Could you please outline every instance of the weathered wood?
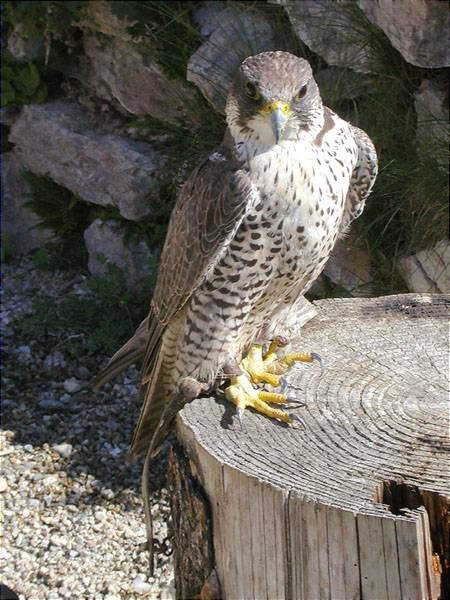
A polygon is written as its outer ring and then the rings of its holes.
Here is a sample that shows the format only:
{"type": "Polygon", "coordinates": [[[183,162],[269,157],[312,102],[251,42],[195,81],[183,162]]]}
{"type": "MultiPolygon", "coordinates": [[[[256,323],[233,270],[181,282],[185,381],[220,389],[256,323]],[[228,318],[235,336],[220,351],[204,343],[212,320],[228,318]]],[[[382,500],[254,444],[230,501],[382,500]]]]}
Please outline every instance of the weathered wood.
{"type": "Polygon", "coordinates": [[[168,486],[170,494],[172,518],[172,533],[174,541],[174,550],[173,554],[175,571],[175,584],[178,598],[187,599],[199,597],[203,587],[214,568],[214,562],[212,536],[211,513],[209,503],[198,483],[192,475],[187,459],[179,447],[175,445],[171,449],[169,456],[168,473],[168,486]]]}
{"type": "Polygon", "coordinates": [[[328,366],[322,374],[318,365],[298,365],[289,376],[290,391],[307,403],[300,413],[305,423],[303,428],[292,429],[247,410],[242,424],[230,421],[231,406],[220,398],[200,398],[184,408],[177,419],[177,435],[181,443],[210,502],[215,561],[224,599],[237,600],[241,598],[294,599],[430,599],[449,597],[445,571],[449,566],[447,525],[450,490],[448,378],[448,323],[449,295],[406,295],[367,299],[333,299],[314,303],[319,315],[302,329],[292,345],[299,350],[319,352],[328,366]]]}

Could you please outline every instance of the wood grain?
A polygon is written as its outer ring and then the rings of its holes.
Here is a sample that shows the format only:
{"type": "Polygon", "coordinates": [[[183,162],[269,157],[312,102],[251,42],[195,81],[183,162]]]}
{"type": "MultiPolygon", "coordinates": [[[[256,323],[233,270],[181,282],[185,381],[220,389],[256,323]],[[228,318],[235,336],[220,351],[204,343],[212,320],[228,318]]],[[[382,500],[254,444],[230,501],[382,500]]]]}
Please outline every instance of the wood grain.
{"type": "Polygon", "coordinates": [[[448,515],[449,479],[448,331],[450,296],[409,294],[368,299],[333,299],[313,303],[319,315],[299,331],[291,346],[300,351],[316,351],[327,362],[323,374],[317,365],[299,364],[289,375],[290,392],[307,404],[296,413],[305,420],[302,428],[294,429],[247,411],[242,425],[230,419],[233,408],[220,397],[199,399],[184,408],[177,418],[177,436],[198,470],[197,475],[211,503],[215,559],[224,598],[235,600],[243,598],[353,599],[437,598],[445,592],[444,576],[437,572],[448,567],[448,548],[443,521],[448,515]]]}

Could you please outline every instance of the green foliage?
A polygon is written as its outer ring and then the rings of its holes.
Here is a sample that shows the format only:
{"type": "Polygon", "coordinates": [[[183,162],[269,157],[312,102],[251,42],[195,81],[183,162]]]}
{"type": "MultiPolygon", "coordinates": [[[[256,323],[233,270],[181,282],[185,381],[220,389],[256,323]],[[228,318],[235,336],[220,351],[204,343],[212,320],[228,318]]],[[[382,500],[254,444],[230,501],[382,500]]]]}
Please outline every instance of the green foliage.
{"type": "Polygon", "coordinates": [[[145,41],[143,48],[150,48],[153,55],[169,77],[185,79],[186,67],[189,59],[202,42],[202,38],[191,22],[191,11],[199,2],[173,0],[169,2],[163,2],[156,0],[126,0],[111,2],[111,9],[114,15],[121,19],[126,19],[130,24],[126,31],[138,41],[145,41]]]}
{"type": "Polygon", "coordinates": [[[7,261],[11,258],[13,253],[8,232],[4,232],[2,235],[1,246],[1,261],[2,263],[7,261]]]}
{"type": "Polygon", "coordinates": [[[55,247],[53,253],[51,250],[52,246],[48,247],[44,246],[35,251],[32,257],[32,262],[36,269],[44,271],[55,271],[58,267],[58,260],[57,258],[58,254],[55,247]]]}
{"type": "Polygon", "coordinates": [[[2,50],[2,64],[9,68],[2,75],[3,86],[2,93],[3,105],[37,103],[60,95],[68,68],[76,63],[77,55],[81,51],[80,44],[81,32],[76,26],[84,15],[88,1],[41,1],[37,0],[25,1],[4,1],[2,22],[5,39],[20,25],[20,36],[29,40],[35,39],[38,57],[31,63],[24,64],[14,60],[8,52],[2,50]]]}
{"type": "Polygon", "coordinates": [[[43,102],[47,97],[47,86],[42,81],[36,65],[31,62],[24,64],[15,60],[7,50],[2,50],[2,95],[1,102],[3,107],[13,104],[20,105],[43,102]]]}
{"type": "Polygon", "coordinates": [[[131,122],[128,126],[136,129],[144,139],[150,139],[153,146],[165,154],[166,158],[163,169],[160,175],[160,199],[157,210],[153,212],[152,216],[139,223],[140,231],[135,228],[135,232],[141,235],[151,248],[160,248],[163,244],[170,215],[180,188],[195,167],[211,152],[221,143],[225,129],[224,118],[211,110],[203,100],[197,105],[196,124],[181,123],[175,124],[164,123],[151,117],[147,117],[131,122]]]}
{"type": "Polygon", "coordinates": [[[85,269],[87,261],[87,252],[85,248],[83,234],[87,227],[96,219],[100,219],[104,222],[111,220],[115,221],[119,224],[124,235],[124,243],[137,243],[143,239],[149,247],[156,249],[160,248],[164,240],[168,214],[164,207],[159,215],[136,222],[124,219],[116,206],[96,206],[83,201],[80,197],[45,176],[39,176],[24,171],[23,176],[30,186],[31,190],[26,206],[32,210],[40,219],[35,227],[53,232],[54,238],[43,247],[35,252],[32,258],[36,268],[44,270],[70,269],[77,268],[85,269]]]}
{"type": "Polygon", "coordinates": [[[139,293],[128,291],[124,273],[114,265],[107,263],[105,276],[101,278],[88,278],[86,284],[91,293],[85,297],[72,292],[60,298],[40,298],[34,301],[32,314],[21,319],[16,325],[24,335],[36,338],[50,335],[61,339],[64,343],[64,349],[75,356],[80,352],[111,354],[132,335],[136,327],[145,316],[147,310],[150,285],[139,293]]]}
{"type": "Polygon", "coordinates": [[[38,251],[34,256],[34,262],[37,267],[49,269],[59,268],[82,267],[86,264],[87,255],[83,239],[84,231],[92,219],[91,214],[92,208],[69,190],[60,186],[47,177],[26,172],[22,175],[31,188],[29,199],[26,204],[39,218],[39,222],[35,227],[52,231],[54,235],[54,240],[48,243],[45,248],[38,251]]]}
{"type": "Polygon", "coordinates": [[[69,36],[69,30],[74,21],[78,20],[83,10],[87,7],[88,1],[63,0],[46,1],[36,0],[20,0],[16,1],[7,1],[3,3],[4,12],[3,17],[3,26],[12,27],[19,23],[25,28],[25,32],[30,36],[35,35],[39,32],[45,32],[49,37],[62,39],[69,36]]]}

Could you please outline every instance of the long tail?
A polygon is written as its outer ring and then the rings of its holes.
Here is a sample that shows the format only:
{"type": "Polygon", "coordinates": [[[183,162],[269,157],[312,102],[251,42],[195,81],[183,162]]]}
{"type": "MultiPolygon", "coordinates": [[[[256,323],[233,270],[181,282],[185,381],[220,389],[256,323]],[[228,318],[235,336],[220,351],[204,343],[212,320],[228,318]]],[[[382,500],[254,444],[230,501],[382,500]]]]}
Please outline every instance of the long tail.
{"type": "Polygon", "coordinates": [[[113,356],[105,368],[100,371],[94,381],[94,387],[99,388],[112,379],[121,373],[130,365],[142,359],[144,355],[149,334],[148,327],[148,316],[140,324],[133,335],[113,356]]]}
{"type": "MultiPolygon", "coordinates": [[[[174,390],[170,388],[164,380],[164,375],[162,366],[163,358],[163,352],[159,352],[158,356],[153,365],[147,383],[141,383],[139,394],[142,400],[142,406],[140,416],[134,432],[131,447],[128,453],[128,458],[133,459],[138,457],[147,451],[163,412],[174,390]]],[[[160,445],[158,444],[153,447],[152,456],[156,455],[159,450],[160,445]]]]}

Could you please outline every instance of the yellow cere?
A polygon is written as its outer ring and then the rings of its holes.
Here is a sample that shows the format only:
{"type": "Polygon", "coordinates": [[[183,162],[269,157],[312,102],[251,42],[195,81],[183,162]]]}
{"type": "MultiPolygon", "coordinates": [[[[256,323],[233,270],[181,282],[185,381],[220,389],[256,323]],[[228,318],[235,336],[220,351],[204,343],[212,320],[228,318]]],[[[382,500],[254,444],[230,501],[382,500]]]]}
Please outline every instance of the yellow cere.
{"type": "Polygon", "coordinates": [[[276,100],[267,104],[261,108],[260,113],[265,116],[270,114],[274,112],[275,110],[279,109],[284,113],[282,114],[288,115],[292,112],[291,108],[289,104],[280,100],[276,100]]]}

